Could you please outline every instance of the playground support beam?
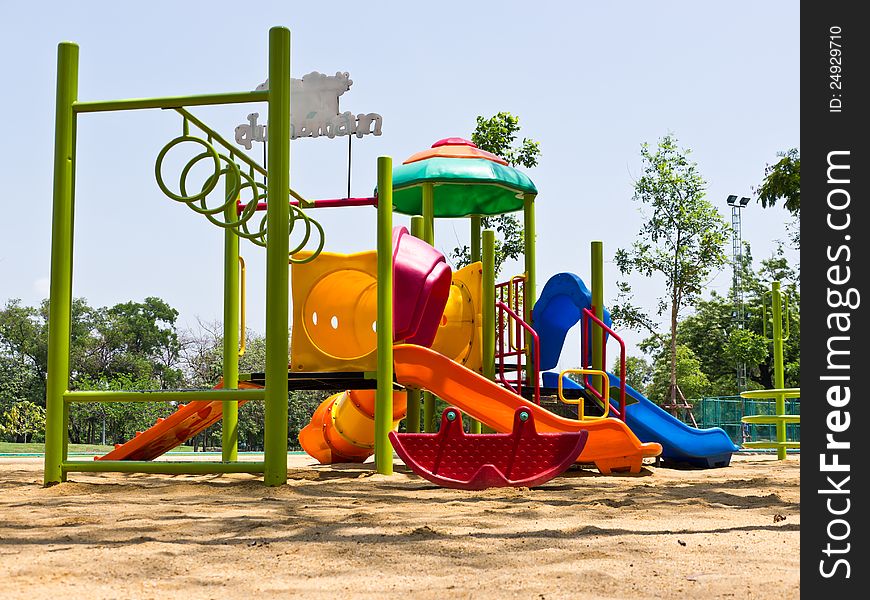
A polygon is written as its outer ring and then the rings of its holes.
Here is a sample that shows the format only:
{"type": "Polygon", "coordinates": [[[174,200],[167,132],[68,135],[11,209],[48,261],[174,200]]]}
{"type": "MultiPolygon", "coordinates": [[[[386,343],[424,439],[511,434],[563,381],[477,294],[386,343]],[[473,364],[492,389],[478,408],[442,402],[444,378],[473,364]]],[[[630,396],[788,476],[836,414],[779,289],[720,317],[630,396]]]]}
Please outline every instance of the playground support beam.
{"type": "Polygon", "coordinates": [[[63,397],[69,386],[69,367],[71,327],[73,232],[76,121],[72,106],[77,100],[79,48],[76,44],[65,42],[58,45],[57,68],[53,200],[50,288],[50,300],[51,318],[49,322],[48,369],[46,388],[46,424],[44,470],[44,485],[53,485],[66,479],[61,465],[65,459],[67,410],[63,397]]]}
{"type": "MultiPolygon", "coordinates": [[[[782,320],[782,295],[779,281],[773,281],[772,286],[772,303],[774,371],[774,388],[778,390],[784,389],[784,361],[783,354],[784,350],[782,320]]],[[[777,458],[784,461],[787,455],[786,450],[786,421],[781,419],[776,422],[777,452],[777,458]]],[[[776,415],[786,415],[785,394],[776,394],[775,401],[776,415]]]]}
{"type": "Polygon", "coordinates": [[[393,425],[393,295],[392,232],[392,159],[388,156],[379,156],[377,166],[377,180],[378,197],[377,220],[377,384],[375,403],[375,466],[378,473],[386,475],[393,475],[393,450],[388,437],[393,425]]]}
{"type": "Polygon", "coordinates": [[[189,390],[122,391],[98,390],[68,391],[63,394],[64,401],[68,403],[73,402],[173,402],[188,403],[194,401],[224,401],[230,398],[237,400],[252,401],[265,400],[266,395],[265,389],[259,388],[257,389],[228,390],[218,389],[189,390]]]}
{"type": "MultiPolygon", "coordinates": [[[[603,322],[604,303],[603,256],[603,241],[591,241],[591,286],[593,310],[596,317],[603,322]]],[[[593,325],[589,329],[589,334],[592,339],[592,369],[603,371],[606,367],[603,363],[603,343],[601,331],[593,325]]],[[[599,391],[603,393],[608,382],[602,381],[599,391]]]]}
{"type": "MultiPolygon", "coordinates": [[[[434,184],[425,182],[422,186],[423,240],[434,247],[434,184]]],[[[428,433],[435,432],[435,395],[428,391],[423,392],[423,425],[424,431],[428,433]]]]}
{"type": "Polygon", "coordinates": [[[285,27],[272,27],[269,34],[268,146],[266,284],[265,430],[264,435],[264,483],[269,486],[284,485],[287,480],[288,393],[289,301],[289,271],[288,266],[289,244],[290,135],[290,92],[291,86],[290,63],[291,32],[285,27]]]}
{"type": "MultiPolygon", "coordinates": [[[[532,311],[536,298],[536,290],[535,211],[535,194],[524,194],[524,252],[526,281],[524,286],[525,292],[523,303],[523,318],[528,325],[532,325],[532,311]]],[[[537,376],[534,369],[533,352],[533,339],[530,332],[526,330],[525,334],[526,362],[526,377],[528,384],[534,387],[536,383],[533,379],[537,376]]]]}
{"type": "MultiPolygon", "coordinates": [[[[482,220],[480,215],[472,215],[470,218],[470,262],[473,263],[481,261],[481,240],[482,220]]],[[[469,432],[473,434],[477,434],[481,433],[481,423],[475,419],[470,419],[469,432]]]]}
{"type": "MultiPolygon", "coordinates": [[[[420,420],[422,395],[420,390],[416,388],[407,388],[407,401],[406,430],[410,433],[419,433],[421,429],[421,425],[420,420]]],[[[411,217],[411,235],[419,239],[423,239],[423,216],[416,215],[411,217]]]]}
{"type": "Polygon", "coordinates": [[[64,472],[109,472],[132,473],[167,474],[203,474],[226,473],[264,473],[264,462],[245,462],[223,463],[210,462],[142,461],[101,461],[65,461],[62,466],[64,472]]]}
{"type": "MultiPolygon", "coordinates": [[[[239,372],[240,304],[239,251],[239,239],[232,228],[226,227],[224,231],[224,286],[223,309],[223,389],[237,389],[239,372]]],[[[224,400],[222,404],[222,462],[235,462],[238,458],[238,400],[224,400]]],[[[225,177],[226,194],[232,193],[235,183],[235,173],[228,168],[225,177]]],[[[234,203],[228,203],[223,214],[228,223],[237,219],[234,203]]]]}
{"type": "MultiPolygon", "coordinates": [[[[482,313],[481,319],[482,343],[482,361],[484,378],[495,380],[495,340],[496,336],[495,327],[495,230],[487,229],[482,232],[482,313]]],[[[486,432],[493,432],[487,426],[486,432]]]]}
{"type": "Polygon", "coordinates": [[[266,91],[246,91],[228,93],[158,98],[147,98],[81,102],[74,102],[73,109],[76,113],[105,112],[109,111],[155,109],[170,109],[184,107],[260,102],[267,101],[268,95],[266,91]]]}

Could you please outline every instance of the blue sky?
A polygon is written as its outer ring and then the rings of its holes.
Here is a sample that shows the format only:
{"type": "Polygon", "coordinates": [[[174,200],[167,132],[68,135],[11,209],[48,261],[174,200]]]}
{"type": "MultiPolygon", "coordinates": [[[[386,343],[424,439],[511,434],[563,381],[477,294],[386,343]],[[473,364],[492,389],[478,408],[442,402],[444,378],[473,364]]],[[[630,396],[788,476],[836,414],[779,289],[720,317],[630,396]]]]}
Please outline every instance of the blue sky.
{"type": "MultiPolygon", "coordinates": [[[[529,172],[540,192],[537,207],[539,288],[555,273],[570,270],[589,280],[589,240],[604,240],[608,299],[615,295],[614,251],[631,243],[644,219],[631,199],[633,182],[640,174],[639,146],[671,132],[688,148],[708,183],[708,196],[730,222],[725,199],[728,194],[749,195],[778,151],[799,146],[799,14],[793,2],[574,2],[570,3],[480,2],[399,3],[179,2],[152,1],[146,4],[4,2],[0,22],[0,69],[5,88],[0,100],[5,142],[0,148],[4,188],[1,200],[6,221],[0,241],[0,303],[14,297],[34,305],[48,294],[56,45],[66,39],[80,44],[79,99],[92,100],[251,90],[266,78],[268,27],[284,24],[292,30],[292,73],[349,71],[355,84],[341,99],[342,110],[383,114],[383,135],[354,142],[353,195],[369,195],[375,183],[376,156],[388,154],[397,162],[447,136],[469,137],[476,117],[504,110],[520,115],[523,133],[541,142],[542,163],[529,172]]],[[[220,318],[222,287],[222,230],[162,195],[154,180],[154,160],[163,145],[181,132],[179,116],[162,110],[84,115],[79,120],[74,294],[97,306],[158,295],[181,311],[180,326],[220,318]]],[[[292,143],[292,186],[310,198],[342,196],[346,187],[346,140],[303,139],[292,143]]],[[[375,214],[370,208],[315,212],[326,231],[328,251],[351,252],[375,248],[375,214]]],[[[753,201],[744,214],[743,234],[757,259],[769,255],[778,239],[787,239],[787,215],[781,208],[764,210],[753,201]]],[[[241,249],[249,265],[249,325],[263,331],[265,252],[245,242],[241,249]]],[[[239,106],[196,108],[193,112],[228,138],[253,108],[239,106]]],[[[438,222],[435,245],[446,253],[467,238],[467,221],[438,222]]],[[[641,305],[652,307],[664,290],[662,280],[632,279],[641,305]]],[[[730,282],[730,267],[712,275],[709,289],[725,293],[730,282]]],[[[559,366],[576,365],[578,341],[574,334],[559,366]]],[[[631,348],[643,337],[627,334],[631,348]]]]}

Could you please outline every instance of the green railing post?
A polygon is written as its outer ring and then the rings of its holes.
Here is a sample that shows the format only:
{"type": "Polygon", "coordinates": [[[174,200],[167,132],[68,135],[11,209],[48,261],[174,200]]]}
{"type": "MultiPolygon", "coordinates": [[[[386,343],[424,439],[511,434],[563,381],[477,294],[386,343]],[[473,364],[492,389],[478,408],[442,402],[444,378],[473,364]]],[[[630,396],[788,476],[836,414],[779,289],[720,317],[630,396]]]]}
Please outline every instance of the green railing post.
{"type": "Polygon", "coordinates": [[[79,49],[76,44],[65,42],[58,45],[57,67],[53,200],[50,288],[50,307],[48,353],[48,370],[46,386],[46,423],[44,473],[44,485],[58,484],[66,478],[62,470],[68,433],[65,427],[67,410],[62,396],[69,386],[70,347],[72,296],[74,186],[75,166],[75,137],[76,123],[72,107],[77,98],[79,49]]]}
{"type": "MultiPolygon", "coordinates": [[[[474,215],[470,217],[470,261],[473,263],[481,261],[481,241],[482,219],[480,215],[474,215]]],[[[469,432],[475,434],[481,433],[481,423],[475,419],[470,419],[469,428],[469,432]]]]}
{"type": "MultiPolygon", "coordinates": [[[[240,301],[239,254],[239,239],[234,230],[228,227],[224,229],[224,286],[223,309],[223,389],[237,389],[239,373],[240,301]]],[[[222,461],[227,462],[235,462],[238,458],[238,400],[227,400],[222,403],[222,461]]],[[[228,167],[225,176],[225,194],[233,193],[235,185],[235,173],[228,167]]],[[[228,223],[237,220],[236,202],[232,202],[224,209],[224,216],[228,223]]]]}
{"type": "Polygon", "coordinates": [[[470,259],[471,263],[477,262],[481,261],[481,253],[482,249],[481,244],[482,216],[474,215],[470,217],[470,259]]]}
{"type": "Polygon", "coordinates": [[[377,225],[377,385],[375,408],[375,464],[378,474],[393,475],[393,451],[388,437],[393,425],[393,296],[392,233],[392,159],[388,156],[379,156],[377,166],[378,188],[377,225]]]}
{"type": "Polygon", "coordinates": [[[288,260],[289,244],[290,135],[290,90],[291,86],[290,63],[290,31],[283,27],[272,27],[269,33],[268,147],[266,285],[265,429],[264,434],[264,484],[271,486],[284,485],[287,479],[288,417],[289,276],[288,260]]]}
{"type": "MultiPolygon", "coordinates": [[[[591,241],[591,287],[593,308],[595,316],[602,321],[604,308],[603,253],[603,241],[591,241]]],[[[604,370],[607,365],[603,365],[603,342],[600,328],[596,325],[590,323],[589,334],[592,339],[592,369],[604,370]]],[[[603,392],[604,386],[609,383],[601,380],[599,391],[603,392]]],[[[585,339],[583,344],[588,343],[585,339]]]]}
{"type": "MultiPolygon", "coordinates": [[[[421,430],[421,421],[420,423],[422,395],[421,390],[414,388],[407,388],[407,401],[406,430],[410,433],[419,433],[421,430]]],[[[419,239],[423,239],[423,216],[416,215],[411,217],[411,235],[419,239]]]]}
{"type": "MultiPolygon", "coordinates": [[[[423,240],[434,247],[434,187],[432,183],[423,183],[422,188],[423,240]]],[[[435,432],[435,395],[428,391],[423,392],[423,426],[425,432],[435,432]]]]}
{"type": "Polygon", "coordinates": [[[423,183],[422,189],[423,240],[434,246],[434,185],[431,183],[423,183]]]}
{"type": "MultiPolygon", "coordinates": [[[[483,376],[491,380],[495,380],[495,355],[496,333],[495,294],[495,232],[490,229],[485,229],[482,234],[482,304],[481,326],[482,340],[482,356],[483,376]]],[[[483,431],[492,432],[489,427],[485,427],[483,431]]]]}
{"type": "MultiPolygon", "coordinates": [[[[535,211],[535,194],[524,194],[524,249],[525,271],[526,278],[524,287],[525,291],[523,311],[523,319],[532,326],[532,311],[536,298],[536,254],[535,211]]],[[[538,375],[534,372],[533,353],[533,339],[530,332],[525,332],[526,361],[526,373],[528,384],[534,387],[535,383],[534,378],[538,375]]]]}
{"type": "MultiPolygon", "coordinates": [[[[782,324],[782,295],[779,281],[773,281],[772,286],[772,307],[774,362],[774,389],[781,390],[785,388],[784,381],[783,337],[782,324]]],[[[777,448],[777,456],[779,460],[785,460],[787,455],[785,446],[786,438],[786,425],[784,420],[778,420],[776,424],[776,439],[780,444],[777,448]]],[[[785,415],[785,397],[780,393],[775,396],[776,415],[785,415]]]]}

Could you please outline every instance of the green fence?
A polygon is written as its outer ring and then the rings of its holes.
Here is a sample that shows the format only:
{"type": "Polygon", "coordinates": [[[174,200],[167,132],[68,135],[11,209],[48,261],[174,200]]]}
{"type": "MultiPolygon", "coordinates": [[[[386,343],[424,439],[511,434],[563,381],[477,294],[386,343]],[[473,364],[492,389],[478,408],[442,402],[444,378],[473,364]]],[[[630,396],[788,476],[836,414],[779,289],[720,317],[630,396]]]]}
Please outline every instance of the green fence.
{"type": "MultiPolygon", "coordinates": [[[[745,399],[738,396],[721,396],[717,397],[708,397],[692,400],[693,412],[699,428],[721,427],[738,446],[746,442],[776,439],[776,425],[752,425],[741,423],[742,416],[755,415],[775,415],[775,401],[745,399]]],[[[787,424],[786,435],[788,441],[800,442],[800,424],[787,424]]],[[[786,415],[800,415],[800,399],[787,399],[786,404],[786,415]]]]}

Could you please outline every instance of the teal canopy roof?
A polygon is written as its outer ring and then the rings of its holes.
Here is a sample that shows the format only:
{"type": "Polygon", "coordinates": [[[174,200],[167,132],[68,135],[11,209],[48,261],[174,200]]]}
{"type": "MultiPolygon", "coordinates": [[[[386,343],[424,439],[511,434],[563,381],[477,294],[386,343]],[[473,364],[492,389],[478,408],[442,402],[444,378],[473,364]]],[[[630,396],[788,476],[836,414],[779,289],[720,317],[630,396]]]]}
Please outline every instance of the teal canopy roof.
{"type": "Polygon", "coordinates": [[[422,215],[422,183],[434,183],[434,217],[463,217],[473,215],[489,216],[523,210],[525,194],[537,195],[537,189],[529,177],[514,168],[487,159],[434,157],[395,167],[393,171],[393,204],[396,211],[405,214],[422,215]]]}

